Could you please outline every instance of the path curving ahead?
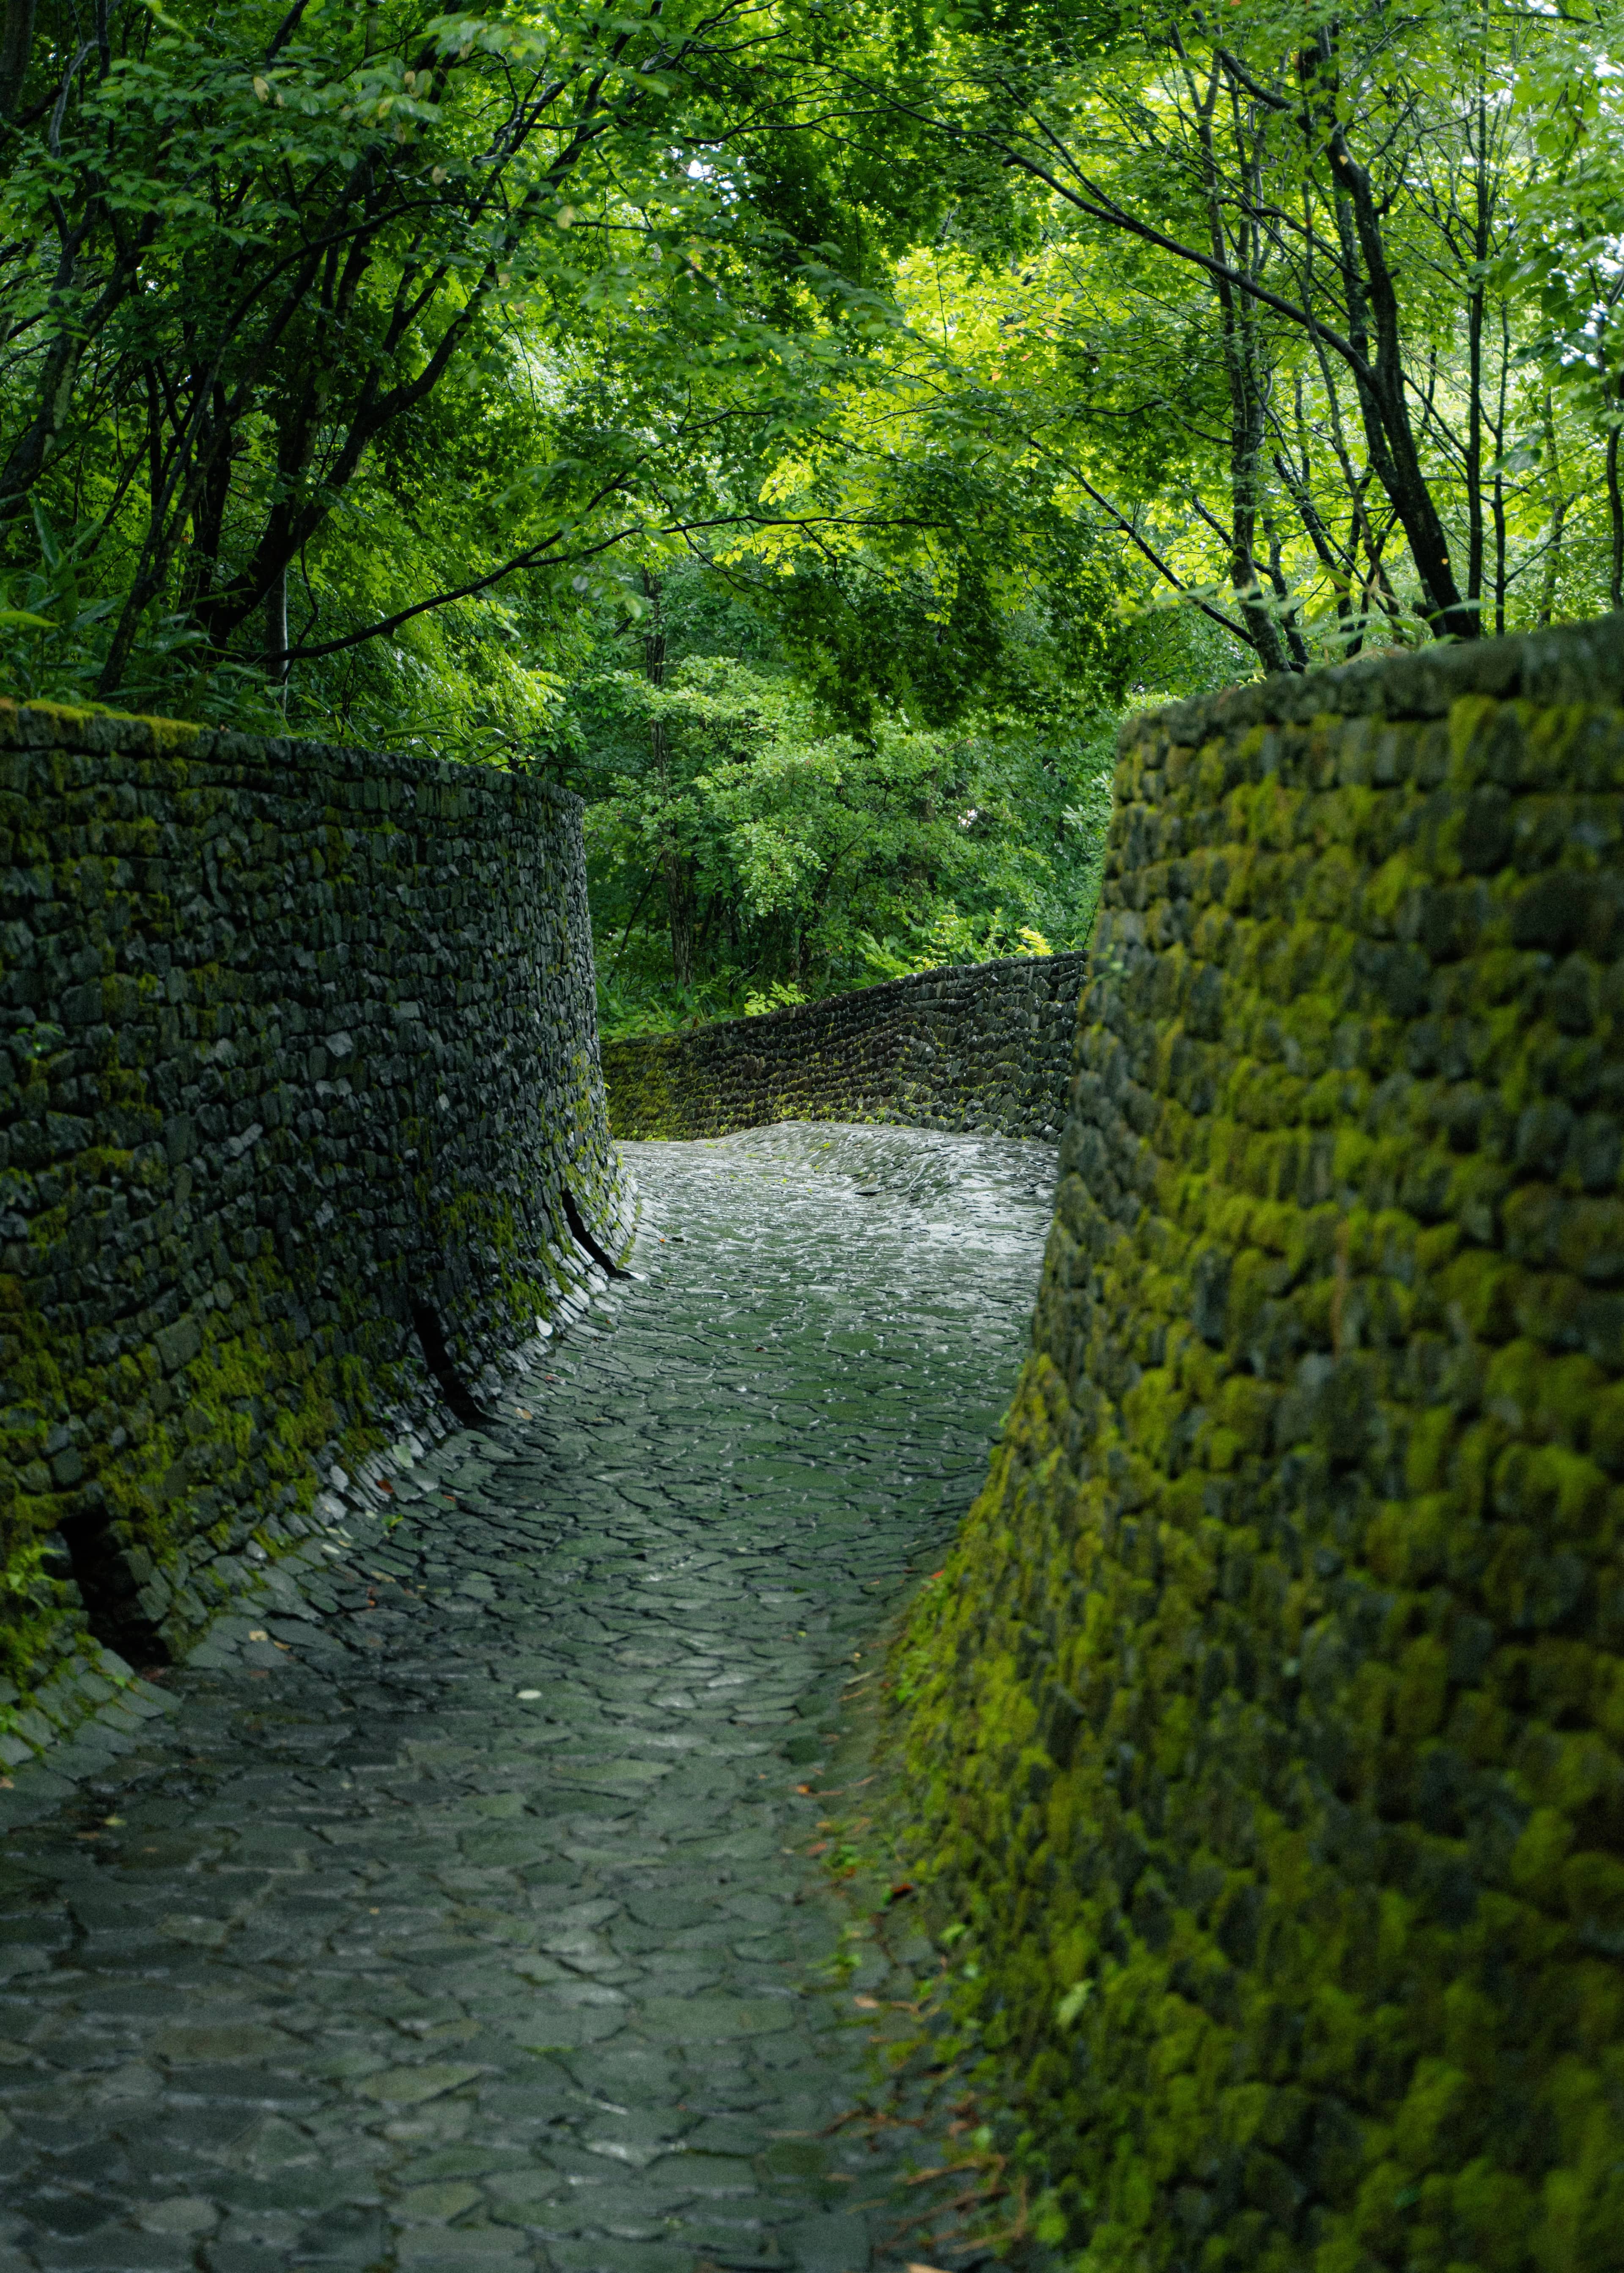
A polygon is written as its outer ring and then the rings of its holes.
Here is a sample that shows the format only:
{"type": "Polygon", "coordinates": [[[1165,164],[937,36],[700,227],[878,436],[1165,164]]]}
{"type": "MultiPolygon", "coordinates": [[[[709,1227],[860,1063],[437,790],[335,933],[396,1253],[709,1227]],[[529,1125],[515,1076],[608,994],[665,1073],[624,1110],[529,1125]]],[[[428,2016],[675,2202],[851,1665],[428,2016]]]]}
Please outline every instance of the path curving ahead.
{"type": "Polygon", "coordinates": [[[400,1522],[311,1587],[310,1615],[231,1621],[167,1684],[178,1706],[48,1820],[10,1832],[0,1856],[0,2271],[551,2267],[558,2273],[692,2273],[696,2265],[857,2273],[898,2224],[883,2157],[848,2133],[819,2137],[864,2078],[864,2016],[821,1981],[842,1917],[805,1849],[839,1698],[922,1558],[939,1551],[969,1502],[1021,1362],[1048,1218],[1054,1153],[1003,1141],[803,1123],[712,1143],[626,1147],[644,1195],[635,1282],[617,1282],[562,1345],[526,1416],[450,1441],[397,1486],[400,1522]]]}

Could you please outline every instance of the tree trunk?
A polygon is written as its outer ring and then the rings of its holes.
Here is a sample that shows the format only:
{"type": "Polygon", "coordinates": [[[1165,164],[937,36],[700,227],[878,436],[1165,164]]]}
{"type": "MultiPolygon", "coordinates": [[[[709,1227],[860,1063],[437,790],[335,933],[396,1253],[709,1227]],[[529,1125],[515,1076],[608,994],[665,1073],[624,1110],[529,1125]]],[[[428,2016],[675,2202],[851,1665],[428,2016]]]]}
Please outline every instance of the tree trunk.
{"type": "Polygon", "coordinates": [[[15,116],[30,60],[36,11],[35,0],[6,0],[4,26],[0,30],[0,118],[9,122],[15,116]]]}
{"type": "Polygon", "coordinates": [[[1488,32],[1486,0],[1480,10],[1482,48],[1480,52],[1475,118],[1476,147],[1473,155],[1474,220],[1473,251],[1476,266],[1468,303],[1469,402],[1465,474],[1468,522],[1467,598],[1478,603],[1478,614],[1481,623],[1486,536],[1483,491],[1483,334],[1486,300],[1483,276],[1493,233],[1494,187],[1489,162],[1490,114],[1485,77],[1488,32]]]}
{"type": "MultiPolygon", "coordinates": [[[[691,987],[694,979],[694,863],[668,841],[661,853],[674,980],[680,988],[691,987]]],[[[646,570],[642,574],[643,591],[650,611],[643,643],[645,677],[651,686],[663,687],[666,671],[666,645],[661,583],[646,570]]],[[[670,791],[670,754],[664,721],[656,716],[650,720],[650,750],[654,770],[669,810],[670,791]]]]}
{"type": "Polygon", "coordinates": [[[265,603],[266,632],[266,668],[273,687],[285,695],[289,670],[287,651],[289,645],[288,619],[288,578],[286,566],[278,572],[265,603]]]}
{"type": "Polygon", "coordinates": [[[674,979],[679,987],[687,988],[692,985],[694,970],[694,889],[693,863],[673,850],[667,849],[662,861],[674,979]]]}
{"type": "MultiPolygon", "coordinates": [[[[1219,311],[1230,403],[1230,463],[1231,504],[1230,574],[1249,641],[1266,673],[1279,673],[1289,668],[1280,627],[1256,555],[1257,524],[1263,502],[1262,456],[1267,419],[1268,379],[1259,365],[1256,308],[1221,274],[1212,280],[1219,311]]],[[[1226,267],[1231,263],[1251,275],[1257,259],[1257,240],[1244,224],[1233,247],[1227,239],[1211,126],[1211,104],[1219,89],[1216,75],[1199,109],[1199,128],[1208,209],[1209,240],[1215,261],[1226,267]]],[[[1254,146],[1254,167],[1261,152],[1261,137],[1254,146]]]]}
{"type": "Polygon", "coordinates": [[[1547,387],[1544,399],[1544,428],[1552,490],[1550,530],[1543,568],[1540,597],[1537,619],[1541,626],[1549,626],[1555,612],[1562,536],[1569,499],[1563,493],[1561,470],[1557,449],[1552,395],[1547,387]]]}
{"type": "Polygon", "coordinates": [[[1616,424],[1609,427],[1606,451],[1606,477],[1611,523],[1611,548],[1609,589],[1609,607],[1615,611],[1624,605],[1624,499],[1620,491],[1620,431],[1616,424]]]}

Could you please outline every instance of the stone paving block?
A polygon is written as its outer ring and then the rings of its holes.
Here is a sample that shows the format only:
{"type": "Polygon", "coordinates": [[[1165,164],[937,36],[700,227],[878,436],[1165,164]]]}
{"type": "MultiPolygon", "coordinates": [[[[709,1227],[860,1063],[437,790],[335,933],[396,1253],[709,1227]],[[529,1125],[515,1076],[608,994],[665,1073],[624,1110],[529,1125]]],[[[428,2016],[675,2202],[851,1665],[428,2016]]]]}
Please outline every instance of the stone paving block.
{"type": "Polygon", "coordinates": [[[55,2236],[30,2243],[27,2262],[40,2273],[187,2273],[193,2262],[193,2237],[143,2234],[139,2230],[109,2224],[90,2235],[76,2238],[55,2236]]]}
{"type": "MultiPolygon", "coordinates": [[[[279,2243],[236,2239],[228,2236],[212,2238],[201,2254],[209,2273],[281,2273],[289,2262],[288,2251],[279,2243]]],[[[176,2263],[198,2262],[195,2259],[177,2260],[176,2263]]]]}
{"type": "Polygon", "coordinates": [[[428,2062],[415,2067],[393,2068],[366,2077],[358,2087],[363,2096],[390,2106],[415,2105],[475,2081],[481,2072],[477,2067],[428,2062]]]}
{"type": "Polygon", "coordinates": [[[462,2267],[504,2266],[534,2262],[534,2249],[526,2238],[512,2229],[493,2226],[476,2229],[408,2229],[399,2235],[396,2244],[397,2262],[402,2267],[418,2266],[438,2269],[462,2267]]]}
{"type": "Polygon", "coordinates": [[[850,2214],[832,2214],[796,2221],[781,2229],[781,2239],[798,2273],[865,2273],[872,2255],[869,2230],[864,2218],[850,2214]]]}
{"type": "Polygon", "coordinates": [[[559,2273],[695,2273],[693,2249],[678,2245],[642,2244],[627,2246],[605,2238],[595,2237],[575,2241],[550,2240],[545,2248],[545,2261],[559,2273]]]}
{"type": "Polygon", "coordinates": [[[732,2039],[755,2039],[794,2027],[798,2015],[792,1999],[696,1995],[686,1997],[654,1996],[641,2008],[640,2024],[655,2041],[707,2043],[732,2039]]]}

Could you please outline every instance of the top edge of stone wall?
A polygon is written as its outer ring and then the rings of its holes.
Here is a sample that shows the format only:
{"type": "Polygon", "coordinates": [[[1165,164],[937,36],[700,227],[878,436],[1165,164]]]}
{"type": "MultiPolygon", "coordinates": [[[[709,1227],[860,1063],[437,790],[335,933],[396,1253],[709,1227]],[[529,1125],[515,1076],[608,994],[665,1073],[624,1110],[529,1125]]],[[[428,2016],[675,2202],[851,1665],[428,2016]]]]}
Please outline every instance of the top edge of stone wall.
{"type": "Polygon", "coordinates": [[[954,979],[981,984],[988,974],[1002,971],[1063,973],[1070,965],[1087,966],[1089,949],[1066,949],[1046,956],[1018,956],[971,964],[950,964],[878,982],[872,986],[853,989],[752,1016],[708,1021],[674,1031],[627,1035],[603,1045],[606,1049],[633,1045],[641,1049],[660,1045],[678,1050],[700,1036],[718,1037],[733,1028],[758,1036],[823,1015],[859,999],[866,1004],[888,996],[902,996],[954,979]]]}
{"type": "Polygon", "coordinates": [[[1583,623],[1411,652],[1388,652],[1304,674],[1281,674],[1135,715],[1123,722],[1119,740],[1125,749],[1146,734],[1194,745],[1218,733],[1269,724],[1307,724],[1316,718],[1376,716],[1394,721],[1444,717],[1456,701],[1474,696],[1556,707],[1570,703],[1602,704],[1624,701],[1624,611],[1583,623]]]}
{"type": "Polygon", "coordinates": [[[211,763],[235,769],[260,769],[293,778],[304,775],[356,780],[407,778],[438,787],[501,783],[543,797],[567,812],[583,806],[579,794],[540,776],[420,755],[295,737],[266,737],[147,716],[107,712],[47,703],[22,704],[0,697],[0,756],[61,752],[71,754],[211,763]]]}

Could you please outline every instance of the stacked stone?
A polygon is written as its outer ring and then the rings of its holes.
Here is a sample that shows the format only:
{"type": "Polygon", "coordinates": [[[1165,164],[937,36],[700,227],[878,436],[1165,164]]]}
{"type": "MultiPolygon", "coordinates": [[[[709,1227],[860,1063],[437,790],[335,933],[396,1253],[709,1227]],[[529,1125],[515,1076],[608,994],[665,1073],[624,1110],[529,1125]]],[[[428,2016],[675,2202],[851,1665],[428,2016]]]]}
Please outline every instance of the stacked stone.
{"type": "Polygon", "coordinates": [[[817,1119],[894,1123],[1059,1141],[1075,1029],[1076,1002],[1089,964],[1085,953],[942,968],[756,1018],[719,1022],[677,1035],[634,1038],[604,1045],[603,1061],[614,1132],[627,1138],[705,1137],[786,1120],[817,1119]]]}
{"type": "Polygon", "coordinates": [[[97,1632],[157,1651],[183,1644],[236,1580],[303,1529],[322,1456],[350,1471],[412,1416],[426,1426],[437,1405],[411,1320],[414,1302],[432,1309],[470,1382],[550,1317],[568,1286],[566,1185],[581,1216],[616,1246],[621,1200],[603,1114],[578,801],[535,779],[308,744],[266,742],[161,724],[0,705],[0,1313],[7,1401],[0,1421],[0,1538],[8,1584],[0,1614],[0,1662],[22,1692],[48,1688],[51,1662],[86,1649],[83,1593],[97,1632]]]}
{"type": "Polygon", "coordinates": [[[1133,722],[1124,739],[1106,886],[1032,1355],[986,1490],[908,1639],[910,1748],[936,1857],[979,1977],[966,1993],[1048,2177],[1047,2224],[1096,2268],[1598,2268],[1615,2264],[1624,2219],[1624,625],[1264,685],[1133,722]]]}

